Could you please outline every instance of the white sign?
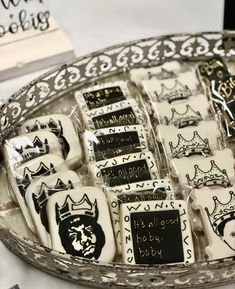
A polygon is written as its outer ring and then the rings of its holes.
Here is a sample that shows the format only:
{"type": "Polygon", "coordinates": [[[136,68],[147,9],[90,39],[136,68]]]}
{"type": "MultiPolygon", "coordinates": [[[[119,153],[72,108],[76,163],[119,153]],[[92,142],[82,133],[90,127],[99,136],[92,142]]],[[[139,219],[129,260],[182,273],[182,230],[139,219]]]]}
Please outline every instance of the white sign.
{"type": "Polygon", "coordinates": [[[19,33],[33,31],[42,32],[47,30],[50,26],[49,17],[50,19],[50,13],[46,4],[45,5],[46,0],[0,0],[0,43],[2,38],[12,36],[19,33]]]}

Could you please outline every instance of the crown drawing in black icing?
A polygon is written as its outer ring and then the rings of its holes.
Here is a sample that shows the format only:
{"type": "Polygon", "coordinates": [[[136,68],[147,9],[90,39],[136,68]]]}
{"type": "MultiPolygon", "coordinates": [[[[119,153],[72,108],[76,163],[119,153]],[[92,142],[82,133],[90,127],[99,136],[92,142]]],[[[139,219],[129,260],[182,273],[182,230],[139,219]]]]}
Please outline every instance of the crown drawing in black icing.
{"type": "Polygon", "coordinates": [[[189,140],[184,139],[184,137],[180,134],[177,135],[178,139],[178,144],[174,147],[172,142],[169,142],[169,144],[173,158],[179,158],[192,155],[199,154],[206,156],[211,154],[211,152],[208,139],[207,138],[203,139],[198,133],[199,132],[195,131],[193,133],[193,138],[189,140]]]}
{"type": "Polygon", "coordinates": [[[162,80],[170,78],[172,78],[176,77],[176,74],[172,71],[168,70],[164,68],[161,68],[161,71],[158,73],[156,73],[148,72],[148,76],[150,80],[152,77],[156,77],[157,79],[162,80]]]}
{"type": "Polygon", "coordinates": [[[38,214],[42,208],[43,207],[45,206],[50,196],[57,192],[73,189],[73,185],[71,181],[69,179],[66,185],[60,178],[58,178],[55,186],[52,187],[47,185],[45,182],[42,183],[38,194],[37,195],[33,194],[33,199],[36,211],[37,211],[38,214]]]}
{"type": "Polygon", "coordinates": [[[191,107],[191,106],[187,104],[186,107],[186,111],[183,113],[181,113],[177,112],[175,108],[172,108],[171,110],[172,114],[170,119],[169,120],[166,116],[164,117],[167,125],[172,124],[176,126],[178,128],[182,128],[190,126],[197,126],[198,124],[202,119],[202,117],[199,111],[194,111],[191,107]]]}
{"type": "Polygon", "coordinates": [[[60,207],[57,202],[56,205],[56,218],[57,224],[58,224],[69,217],[74,216],[88,216],[94,218],[97,222],[98,218],[98,214],[97,202],[96,198],[94,202],[93,205],[86,194],[85,193],[81,200],[77,202],[73,201],[73,200],[69,194],[68,194],[63,205],[60,207]]]}
{"type": "Polygon", "coordinates": [[[44,142],[40,140],[38,136],[36,136],[31,144],[27,144],[29,145],[18,147],[20,148],[15,147],[14,150],[22,157],[23,161],[26,160],[28,160],[35,157],[36,156],[49,153],[49,149],[48,140],[44,138],[44,142]]]}
{"type": "Polygon", "coordinates": [[[36,171],[32,171],[27,167],[25,167],[23,175],[23,177],[16,177],[16,182],[19,190],[22,196],[25,197],[25,193],[28,186],[30,185],[32,178],[44,175],[44,176],[49,175],[52,173],[56,173],[56,171],[53,164],[51,163],[49,167],[49,169],[44,163],[40,162],[38,169],[36,171]]]}
{"type": "Polygon", "coordinates": [[[228,177],[226,170],[224,169],[221,170],[216,164],[214,160],[210,160],[211,167],[208,171],[204,172],[204,171],[200,169],[198,165],[194,165],[194,177],[191,179],[187,173],[186,176],[189,186],[193,187],[198,189],[204,186],[221,186],[226,188],[231,186],[231,183],[228,177]]]}
{"type": "MultiPolygon", "coordinates": [[[[213,198],[214,204],[214,208],[212,212],[210,213],[208,208],[206,207],[205,206],[205,210],[209,219],[209,220],[214,232],[221,238],[224,234],[223,230],[226,223],[231,220],[235,220],[235,195],[233,191],[230,191],[229,194],[230,194],[230,198],[228,202],[227,203],[223,203],[219,201],[219,200],[215,195],[213,198]]],[[[234,244],[234,248],[231,249],[235,250],[235,242],[234,244]]],[[[221,196],[223,196],[223,192],[221,192],[221,196]]]]}
{"type": "Polygon", "coordinates": [[[175,82],[174,86],[171,88],[166,87],[164,83],[161,83],[161,91],[158,95],[156,92],[156,95],[158,99],[159,102],[166,101],[167,101],[170,103],[171,103],[177,100],[186,99],[193,95],[187,85],[184,85],[176,79],[175,82]]]}
{"type": "Polygon", "coordinates": [[[60,120],[56,121],[52,118],[50,118],[48,122],[41,122],[37,120],[35,120],[35,123],[31,126],[26,126],[26,128],[28,132],[32,132],[40,130],[46,129],[58,136],[63,135],[63,128],[60,120]]]}

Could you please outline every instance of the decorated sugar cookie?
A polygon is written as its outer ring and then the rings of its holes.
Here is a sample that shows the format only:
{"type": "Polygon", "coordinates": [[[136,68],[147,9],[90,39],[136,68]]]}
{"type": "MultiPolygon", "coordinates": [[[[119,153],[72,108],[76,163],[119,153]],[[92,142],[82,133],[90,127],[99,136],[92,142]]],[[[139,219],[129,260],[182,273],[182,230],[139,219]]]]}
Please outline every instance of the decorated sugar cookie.
{"type": "Polygon", "coordinates": [[[87,161],[90,162],[103,160],[125,154],[144,151],[148,149],[146,135],[143,125],[132,125],[130,126],[113,127],[90,131],[85,131],[83,137],[83,141],[85,149],[85,153],[87,161]]]}
{"type": "Polygon", "coordinates": [[[180,74],[177,78],[158,80],[157,79],[143,80],[142,83],[144,89],[149,96],[151,100],[159,102],[166,101],[169,103],[172,103],[177,101],[181,101],[189,98],[190,96],[198,94],[198,87],[199,83],[197,78],[194,72],[188,71],[190,72],[185,72],[180,74]]]}
{"type": "Polygon", "coordinates": [[[99,129],[103,128],[121,126],[130,125],[143,124],[145,120],[141,111],[137,103],[134,99],[130,99],[115,103],[99,108],[91,110],[86,112],[82,112],[83,121],[87,129],[99,129]]]}
{"type": "Polygon", "coordinates": [[[235,186],[226,189],[222,188],[212,189],[203,187],[202,189],[193,191],[192,196],[194,203],[193,202],[194,207],[199,209],[201,214],[204,226],[205,233],[208,238],[209,244],[205,249],[207,253],[210,260],[235,256],[235,186]]]}
{"type": "Polygon", "coordinates": [[[22,135],[6,140],[3,149],[4,158],[8,163],[11,169],[14,169],[15,166],[40,156],[51,153],[62,157],[62,152],[60,144],[58,139],[53,133],[46,131],[37,131],[22,135]]]}
{"type": "Polygon", "coordinates": [[[20,207],[28,225],[31,230],[35,232],[35,228],[33,224],[32,219],[29,212],[25,197],[27,189],[32,182],[32,180],[39,179],[43,176],[47,176],[55,173],[61,170],[66,170],[67,168],[62,158],[58,156],[50,154],[48,154],[39,157],[27,162],[20,165],[8,174],[10,183],[12,187],[15,197],[20,207]]]}
{"type": "Polygon", "coordinates": [[[205,158],[197,159],[184,158],[171,160],[171,164],[173,169],[172,174],[177,175],[182,186],[194,188],[199,189],[205,186],[214,187],[220,187],[224,188],[231,187],[234,183],[234,163],[233,152],[229,149],[214,151],[213,156],[205,158]]]}
{"type": "Polygon", "coordinates": [[[185,202],[177,200],[163,200],[161,201],[150,201],[131,203],[125,203],[121,205],[121,222],[122,234],[123,262],[127,264],[159,264],[182,263],[190,263],[194,262],[194,250],[190,225],[185,202]]]}
{"type": "Polygon", "coordinates": [[[49,198],[54,194],[59,192],[73,189],[81,186],[81,181],[79,176],[75,172],[70,170],[59,172],[49,176],[43,176],[38,180],[34,180],[28,187],[26,191],[26,202],[34,223],[37,232],[40,240],[44,246],[51,247],[51,238],[50,238],[48,221],[46,211],[46,206],[49,198]]]}
{"type": "Polygon", "coordinates": [[[80,90],[76,91],[75,94],[76,99],[79,107],[81,111],[86,111],[98,108],[104,106],[130,98],[130,94],[129,90],[127,86],[127,82],[123,81],[117,81],[113,82],[110,82],[97,85],[80,90]]]}
{"type": "Polygon", "coordinates": [[[165,149],[168,158],[177,158],[197,156],[198,157],[204,156],[204,157],[212,155],[214,150],[218,150],[220,148],[219,143],[219,139],[221,135],[217,122],[213,121],[201,121],[198,126],[194,127],[189,127],[183,128],[179,130],[175,126],[171,125],[158,125],[157,130],[158,140],[163,142],[165,149]]]}
{"type": "Polygon", "coordinates": [[[141,181],[145,181],[149,180],[158,179],[159,175],[158,169],[154,158],[152,152],[143,152],[141,153],[134,153],[116,157],[116,158],[109,159],[97,162],[89,165],[89,168],[93,178],[94,184],[105,184],[111,187],[123,185],[141,181]]]}
{"type": "Polygon", "coordinates": [[[124,203],[145,201],[154,200],[174,199],[174,191],[172,187],[171,183],[169,179],[157,179],[159,180],[144,181],[115,187],[111,188],[107,188],[106,192],[108,198],[112,221],[116,239],[118,252],[121,256],[122,251],[121,242],[120,219],[120,204],[124,203]]]}
{"type": "Polygon", "coordinates": [[[178,128],[183,128],[189,126],[197,126],[201,120],[208,120],[210,117],[210,106],[206,96],[204,95],[197,95],[188,98],[185,102],[169,104],[167,101],[159,102],[153,102],[152,105],[154,111],[160,123],[170,125],[172,124],[178,128]]]}
{"type": "Polygon", "coordinates": [[[99,189],[95,187],[81,187],[77,189],[61,192],[52,196],[48,201],[47,208],[47,212],[49,223],[50,232],[52,240],[52,248],[61,252],[65,252],[72,255],[97,260],[108,262],[112,261],[115,255],[115,244],[109,212],[105,194],[99,189]]]}
{"type": "Polygon", "coordinates": [[[139,68],[131,69],[130,72],[130,77],[133,82],[137,85],[140,85],[142,80],[147,79],[156,78],[160,80],[164,79],[173,78],[177,76],[180,73],[181,67],[180,63],[176,61],[168,61],[170,62],[166,62],[162,65],[154,67],[148,68],[139,68]]]}
{"type": "Polygon", "coordinates": [[[63,156],[68,166],[72,167],[77,166],[80,161],[82,156],[81,151],[81,146],[80,141],[71,120],[67,115],[61,114],[50,114],[52,115],[47,115],[27,120],[21,127],[21,133],[38,131],[39,130],[47,130],[55,134],[59,140],[62,148],[63,156]]]}

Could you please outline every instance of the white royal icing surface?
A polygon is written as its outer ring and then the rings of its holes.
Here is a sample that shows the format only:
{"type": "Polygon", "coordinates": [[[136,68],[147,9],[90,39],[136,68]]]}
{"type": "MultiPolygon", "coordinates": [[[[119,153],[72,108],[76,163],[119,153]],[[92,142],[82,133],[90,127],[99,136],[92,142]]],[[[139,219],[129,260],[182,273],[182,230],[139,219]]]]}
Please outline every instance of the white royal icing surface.
{"type": "Polygon", "coordinates": [[[73,124],[71,119],[67,115],[63,114],[52,114],[48,115],[42,116],[27,120],[24,122],[20,129],[21,133],[29,132],[33,129],[34,130],[47,130],[52,132],[58,136],[62,149],[64,157],[68,166],[73,167],[77,166],[81,161],[82,153],[80,141],[73,124]],[[60,136],[57,135],[59,132],[60,136]]]}
{"type": "Polygon", "coordinates": [[[77,253],[73,254],[78,256],[80,253],[84,257],[95,259],[106,262],[111,262],[115,255],[116,247],[107,203],[105,195],[99,188],[87,186],[89,187],[82,187],[75,189],[54,194],[49,200],[47,206],[47,210],[50,232],[52,240],[52,248],[61,252],[71,253],[68,247],[62,245],[63,241],[72,243],[67,243],[68,245],[72,245],[72,249],[76,249],[77,253]],[[92,252],[98,248],[97,243],[100,247],[101,251],[96,257],[92,252]],[[65,238],[60,235],[60,227],[63,232],[70,235],[65,238]],[[89,216],[86,225],[82,219],[84,215],[89,216]],[[98,224],[99,228],[94,229],[94,225],[98,224]],[[68,222],[67,228],[63,221],[68,222]],[[73,222],[78,222],[77,224],[73,222]]]}

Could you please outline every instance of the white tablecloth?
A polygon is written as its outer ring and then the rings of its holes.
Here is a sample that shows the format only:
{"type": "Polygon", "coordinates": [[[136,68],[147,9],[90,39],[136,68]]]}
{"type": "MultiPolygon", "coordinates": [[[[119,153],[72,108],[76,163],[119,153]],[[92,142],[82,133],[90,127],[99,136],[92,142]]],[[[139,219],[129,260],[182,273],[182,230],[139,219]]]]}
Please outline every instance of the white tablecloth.
{"type": "MultiPolygon", "coordinates": [[[[158,35],[179,32],[209,31],[222,30],[223,0],[129,0],[57,0],[50,0],[50,7],[54,17],[71,40],[77,56],[121,42],[158,35]]],[[[18,283],[21,289],[25,289],[58,288],[62,289],[85,288],[48,275],[30,266],[7,250],[0,241],[0,289],[6,289],[18,283]]],[[[37,72],[0,83],[0,98],[8,97],[18,89],[31,80],[41,74],[41,72],[37,72]]],[[[235,284],[220,287],[226,289],[234,289],[235,284]]]]}

